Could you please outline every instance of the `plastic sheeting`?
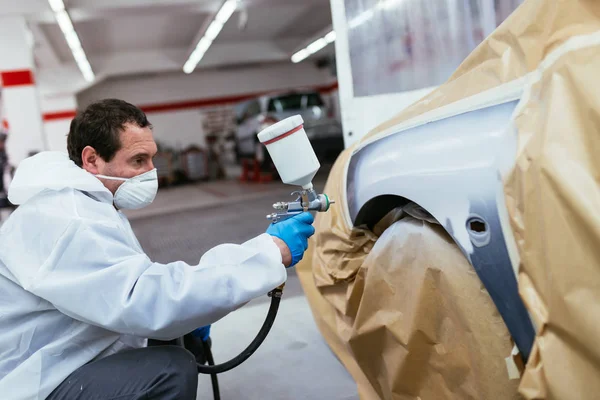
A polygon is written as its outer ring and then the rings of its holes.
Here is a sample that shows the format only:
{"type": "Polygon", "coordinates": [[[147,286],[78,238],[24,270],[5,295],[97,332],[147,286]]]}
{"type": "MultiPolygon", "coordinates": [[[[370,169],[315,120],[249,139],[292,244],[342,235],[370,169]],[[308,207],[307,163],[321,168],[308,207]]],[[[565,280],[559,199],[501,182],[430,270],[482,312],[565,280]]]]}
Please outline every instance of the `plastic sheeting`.
{"type": "Polygon", "coordinates": [[[399,92],[435,86],[444,82],[477,45],[501,23],[522,2],[519,0],[345,0],[345,8],[349,42],[351,66],[355,97],[399,92]]]}
{"type": "MultiPolygon", "coordinates": [[[[363,143],[443,108],[458,110],[475,96],[515,81],[525,91],[513,119],[519,140],[517,165],[506,180],[507,203],[521,260],[519,276],[520,292],[539,329],[530,361],[520,381],[520,393],[528,399],[593,399],[600,393],[600,354],[596,343],[600,330],[597,307],[600,302],[600,217],[599,164],[600,96],[595,84],[600,68],[600,2],[577,0],[527,0],[466,59],[446,83],[370,133],[363,143]]],[[[357,382],[362,399],[457,398],[503,398],[481,394],[497,390],[510,396],[513,381],[477,378],[479,392],[470,391],[469,378],[459,353],[448,352],[442,362],[434,357],[436,336],[419,324],[455,321],[457,308],[435,300],[448,295],[456,305],[468,290],[444,291],[442,283],[450,282],[445,270],[459,271],[464,260],[451,256],[455,250],[442,246],[443,231],[434,235],[405,231],[393,224],[396,235],[382,234],[348,227],[346,214],[344,178],[352,147],[340,156],[330,175],[325,192],[340,201],[327,213],[319,214],[315,223],[317,229],[305,262],[298,266],[299,275],[321,332],[357,382]],[[432,281],[403,270],[418,267],[431,271],[432,281]],[[444,257],[433,259],[421,253],[443,251],[444,257]],[[379,243],[384,238],[402,251],[391,250],[379,243]],[[411,340],[423,339],[422,346],[411,346],[411,340]],[[429,284],[429,296],[418,296],[429,284]],[[417,297],[404,298],[403,290],[417,297]],[[396,275],[405,274],[402,282],[396,280],[396,275]],[[395,258],[382,258],[379,254],[390,254],[395,258]]],[[[495,345],[485,345],[487,362],[497,366],[500,359],[511,360],[502,333],[503,325],[497,328],[495,345]]],[[[470,310],[481,319],[494,317],[495,309],[470,310]]],[[[494,337],[469,331],[471,341],[494,337]]],[[[469,367],[478,374],[477,359],[470,358],[469,367]]],[[[461,336],[460,323],[447,330],[461,336]]],[[[452,342],[466,355],[472,351],[452,342]]],[[[470,286],[468,277],[459,281],[470,286]]]]}
{"type": "Polygon", "coordinates": [[[446,82],[437,89],[405,109],[396,116],[378,126],[361,139],[361,143],[371,139],[390,128],[437,109],[458,103],[478,94],[524,77],[538,67],[546,54],[573,36],[595,32],[598,17],[594,11],[597,5],[593,0],[558,0],[554,1],[530,0],[525,2],[479,46],[469,55],[446,82]]]}

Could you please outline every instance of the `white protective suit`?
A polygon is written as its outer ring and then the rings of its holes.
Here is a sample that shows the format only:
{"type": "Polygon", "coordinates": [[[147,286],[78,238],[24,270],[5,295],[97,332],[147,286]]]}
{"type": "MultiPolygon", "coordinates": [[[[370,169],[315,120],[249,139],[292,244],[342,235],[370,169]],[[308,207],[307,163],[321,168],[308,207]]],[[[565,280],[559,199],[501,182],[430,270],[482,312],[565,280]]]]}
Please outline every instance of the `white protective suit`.
{"type": "Polygon", "coordinates": [[[214,322],[254,298],[264,294],[287,280],[279,249],[268,235],[264,234],[241,245],[225,244],[208,251],[195,267],[182,262],[162,264],[152,262],[141,248],[125,216],[113,207],[111,194],[97,178],[77,166],[63,153],[44,152],[21,162],[9,190],[9,199],[20,206],[0,229],[0,397],[14,399],[44,399],[71,373],[88,362],[126,348],[146,346],[147,338],[167,340],[182,336],[197,328],[214,322]]]}

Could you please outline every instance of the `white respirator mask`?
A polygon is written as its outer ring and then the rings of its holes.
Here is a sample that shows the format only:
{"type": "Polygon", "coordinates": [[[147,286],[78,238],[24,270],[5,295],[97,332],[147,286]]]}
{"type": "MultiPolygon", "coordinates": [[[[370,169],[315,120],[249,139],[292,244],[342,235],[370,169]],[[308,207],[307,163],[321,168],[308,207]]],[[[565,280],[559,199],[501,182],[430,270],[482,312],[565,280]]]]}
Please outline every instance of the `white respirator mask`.
{"type": "Polygon", "coordinates": [[[152,203],[157,193],[158,187],[157,170],[153,169],[145,173],[129,178],[112,177],[101,175],[96,175],[96,177],[111,180],[118,180],[123,182],[114,194],[114,205],[119,209],[140,209],[152,203]]]}

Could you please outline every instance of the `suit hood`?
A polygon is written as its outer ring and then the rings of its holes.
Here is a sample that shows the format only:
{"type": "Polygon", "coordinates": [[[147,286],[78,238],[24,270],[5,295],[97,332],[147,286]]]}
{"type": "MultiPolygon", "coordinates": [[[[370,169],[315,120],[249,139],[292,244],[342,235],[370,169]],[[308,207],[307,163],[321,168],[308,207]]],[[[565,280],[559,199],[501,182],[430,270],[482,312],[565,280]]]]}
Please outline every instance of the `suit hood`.
{"type": "Polygon", "coordinates": [[[70,159],[66,153],[49,151],[39,153],[21,162],[9,187],[8,196],[10,202],[16,205],[21,205],[45,190],[59,191],[68,188],[88,193],[103,202],[112,202],[113,198],[112,193],[93,175],[78,166],[70,159]]]}

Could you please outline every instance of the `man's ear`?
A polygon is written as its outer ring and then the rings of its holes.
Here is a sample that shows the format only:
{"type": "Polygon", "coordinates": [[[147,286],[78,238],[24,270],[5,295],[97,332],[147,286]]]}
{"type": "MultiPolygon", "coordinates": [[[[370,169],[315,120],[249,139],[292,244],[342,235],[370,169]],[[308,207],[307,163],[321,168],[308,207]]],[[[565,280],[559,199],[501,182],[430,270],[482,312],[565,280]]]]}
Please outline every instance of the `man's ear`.
{"type": "Polygon", "coordinates": [[[90,146],[86,146],[82,152],[82,168],[91,174],[96,175],[100,173],[99,170],[100,165],[99,165],[102,161],[100,157],[94,148],[90,146]]]}

